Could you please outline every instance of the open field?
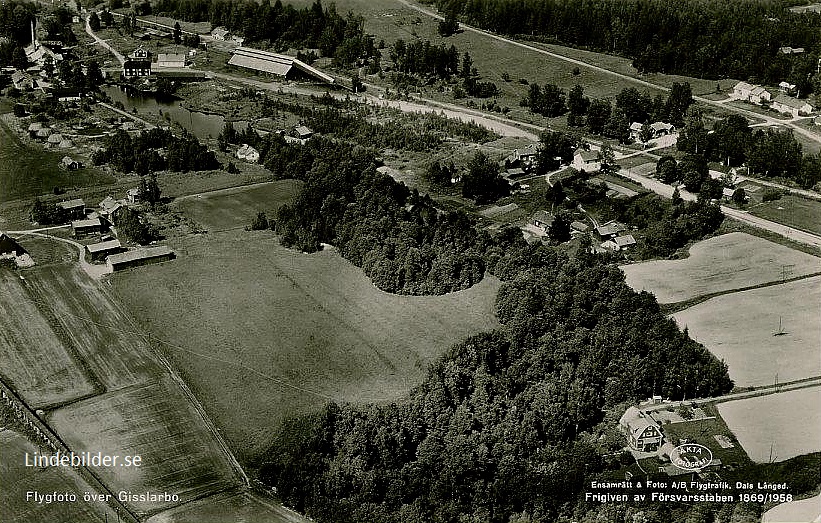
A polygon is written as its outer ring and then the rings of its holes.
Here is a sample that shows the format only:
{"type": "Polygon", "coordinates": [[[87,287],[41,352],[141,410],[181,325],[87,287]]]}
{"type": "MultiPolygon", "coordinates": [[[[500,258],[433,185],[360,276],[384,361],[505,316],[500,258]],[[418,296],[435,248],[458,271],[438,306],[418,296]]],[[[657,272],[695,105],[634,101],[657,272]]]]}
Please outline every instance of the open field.
{"type": "Polygon", "coordinates": [[[795,277],[821,272],[821,259],[745,233],[735,232],[707,239],[692,246],[687,259],[650,261],[621,266],[628,284],[637,291],[645,290],[654,294],[660,303],[674,303],[709,294],[748,287],[795,277]]]}
{"type": "Polygon", "coordinates": [[[765,513],[762,518],[762,523],[791,523],[802,521],[817,521],[816,519],[821,513],[821,492],[810,498],[784,503],[772,508],[765,513]]]}
{"type": "Polygon", "coordinates": [[[28,298],[24,282],[12,271],[0,268],[0,346],[0,374],[32,408],[41,408],[70,401],[95,392],[95,384],[78,360],[74,356],[70,347],[66,345],[28,298]]]}
{"type": "Polygon", "coordinates": [[[722,417],[753,461],[761,463],[783,461],[796,456],[821,451],[821,440],[818,436],[821,432],[821,411],[818,407],[821,403],[821,387],[811,387],[774,394],[721,403],[717,407],[722,417]]]}
{"type": "Polygon", "coordinates": [[[259,211],[265,211],[270,219],[275,218],[274,211],[283,204],[291,202],[302,186],[302,182],[295,180],[282,180],[252,187],[239,187],[206,194],[193,196],[180,199],[175,203],[187,216],[210,231],[217,231],[248,226],[259,211]]]}
{"type": "Polygon", "coordinates": [[[149,349],[139,333],[135,332],[130,322],[103,292],[102,288],[77,267],[55,265],[26,271],[25,276],[29,294],[41,314],[64,335],[91,373],[108,391],[136,383],[156,374],[160,367],[150,358],[149,349]]]}
{"type": "Polygon", "coordinates": [[[57,467],[33,468],[24,466],[24,454],[42,451],[21,435],[12,431],[0,429],[0,449],[2,449],[2,464],[0,464],[0,516],[4,522],[33,523],[61,523],[117,521],[115,513],[103,502],[83,502],[83,492],[95,492],[71,467],[57,467]],[[29,490],[45,494],[69,492],[77,495],[78,500],[74,502],[39,503],[32,501],[26,501],[26,494],[29,490]]]}
{"type": "MultiPolygon", "coordinates": [[[[105,455],[120,456],[118,463],[122,463],[125,455],[140,455],[142,459],[141,467],[90,467],[114,491],[127,490],[136,494],[149,492],[178,494],[181,503],[240,484],[231,466],[215,439],[210,434],[193,406],[170,377],[162,376],[156,380],[111,392],[58,409],[51,414],[49,422],[63,437],[74,451],[100,451],[105,455]]],[[[148,514],[179,504],[171,501],[139,501],[124,502],[137,513],[148,514]]]]}
{"type": "Polygon", "coordinates": [[[40,145],[24,143],[9,127],[5,119],[8,115],[2,115],[0,119],[0,202],[45,193],[52,193],[55,186],[63,187],[96,185],[113,183],[114,178],[99,172],[93,168],[86,168],[74,171],[67,171],[59,168],[58,165],[65,152],[49,151],[40,145]]]}
{"type": "Polygon", "coordinates": [[[395,401],[421,380],[429,363],[451,345],[469,335],[499,326],[493,308],[499,281],[489,277],[471,289],[437,297],[413,297],[388,294],[376,289],[362,271],[339,256],[333,249],[309,255],[282,248],[271,232],[234,230],[184,238],[173,246],[180,256],[173,263],[154,265],[113,275],[111,280],[115,294],[175,365],[242,461],[250,459],[266,448],[273,430],[284,417],[312,410],[328,401],[395,401]]]}
{"type": "Polygon", "coordinates": [[[763,386],[821,375],[821,361],[818,341],[821,337],[821,324],[818,320],[819,303],[821,303],[821,277],[813,277],[788,283],[718,296],[672,315],[681,328],[687,327],[692,338],[701,343],[717,357],[724,360],[729,365],[729,374],[737,386],[763,386]],[[779,319],[782,323],[784,334],[775,336],[779,329],[779,319]]]}
{"type": "Polygon", "coordinates": [[[795,195],[785,194],[779,200],[763,203],[749,208],[751,214],[815,234],[821,234],[821,202],[800,197],[795,195]]]}
{"type": "Polygon", "coordinates": [[[198,523],[210,521],[224,523],[300,523],[310,521],[304,517],[278,504],[274,504],[255,493],[245,491],[241,492],[228,492],[216,495],[181,506],[156,515],[148,519],[146,523],[198,523]]]}

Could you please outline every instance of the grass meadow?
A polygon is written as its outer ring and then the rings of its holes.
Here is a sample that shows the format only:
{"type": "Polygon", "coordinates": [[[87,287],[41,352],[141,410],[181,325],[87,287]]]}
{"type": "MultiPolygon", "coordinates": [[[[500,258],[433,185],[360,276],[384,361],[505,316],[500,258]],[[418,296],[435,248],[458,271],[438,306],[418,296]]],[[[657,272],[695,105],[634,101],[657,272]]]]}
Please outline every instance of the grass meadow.
{"type": "Polygon", "coordinates": [[[660,303],[668,304],[684,301],[701,296],[768,283],[821,272],[821,259],[746,233],[734,232],[707,239],[692,245],[687,258],[680,260],[661,260],[644,262],[621,266],[628,284],[637,291],[645,290],[654,294],[660,303]]]}
{"type": "Polygon", "coordinates": [[[186,237],[173,246],[180,257],[172,263],[155,265],[115,274],[111,279],[115,294],[180,372],[241,460],[250,460],[265,449],[278,423],[285,417],[310,411],[330,401],[366,401],[387,402],[397,400],[421,380],[430,362],[463,337],[499,326],[493,309],[499,282],[490,276],[472,288],[443,296],[419,297],[391,295],[378,290],[362,272],[331,249],[309,255],[282,248],[271,231],[245,231],[241,229],[186,237]]]}
{"type": "Polygon", "coordinates": [[[720,403],[716,406],[723,418],[751,459],[757,463],[779,462],[801,455],[821,451],[821,439],[817,436],[821,430],[821,411],[818,407],[821,403],[821,387],[816,386],[774,394],[720,403]]]}
{"type": "Polygon", "coordinates": [[[780,199],[749,207],[751,214],[818,235],[821,234],[821,202],[790,194],[784,194],[780,199]]]}
{"type": "Polygon", "coordinates": [[[818,341],[821,337],[821,324],[818,320],[818,305],[821,301],[821,277],[816,276],[783,284],[718,296],[674,314],[673,318],[681,328],[687,327],[692,338],[701,343],[716,356],[728,364],[730,376],[739,387],[769,385],[821,375],[821,361],[818,357],[818,341]]]}

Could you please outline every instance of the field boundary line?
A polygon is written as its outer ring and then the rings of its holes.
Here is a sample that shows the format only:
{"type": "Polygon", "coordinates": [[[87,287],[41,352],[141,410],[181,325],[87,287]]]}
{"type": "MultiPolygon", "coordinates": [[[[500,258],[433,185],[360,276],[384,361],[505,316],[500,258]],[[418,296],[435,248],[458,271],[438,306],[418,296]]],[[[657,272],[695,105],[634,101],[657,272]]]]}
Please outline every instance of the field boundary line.
{"type": "MultiPolygon", "coordinates": [[[[16,392],[0,379],[0,390],[7,405],[12,408],[20,421],[32,429],[54,450],[61,450],[67,454],[73,453],[70,447],[48,423],[39,419],[31,409],[19,396],[16,392]]],[[[110,497],[109,501],[114,504],[113,508],[119,513],[120,509],[136,523],[140,519],[124,505],[113,491],[90,469],[86,466],[75,467],[79,475],[92,487],[99,491],[107,493],[110,497]]],[[[31,439],[24,434],[23,437],[30,441],[31,439]]]]}
{"type": "Polygon", "coordinates": [[[764,288],[790,283],[819,276],[821,276],[821,272],[815,272],[810,274],[792,277],[790,278],[757,284],[754,285],[710,293],[677,302],[666,304],[659,304],[663,313],[668,315],[676,313],[697,305],[714,298],[735,293],[764,288]]]}
{"type": "MultiPolygon", "coordinates": [[[[155,349],[150,340],[150,333],[146,332],[142,335],[148,347],[155,356],[165,368],[169,375],[188,399],[191,405],[195,408],[201,419],[220,447],[234,470],[244,482],[246,486],[250,486],[250,479],[219,432],[219,431],[205,411],[202,405],[181,377],[175,371],[168,360],[159,350],[155,349]]],[[[100,285],[100,290],[119,311],[123,317],[127,319],[134,329],[139,329],[133,318],[121,307],[119,301],[112,296],[104,286],[100,285]]]]}

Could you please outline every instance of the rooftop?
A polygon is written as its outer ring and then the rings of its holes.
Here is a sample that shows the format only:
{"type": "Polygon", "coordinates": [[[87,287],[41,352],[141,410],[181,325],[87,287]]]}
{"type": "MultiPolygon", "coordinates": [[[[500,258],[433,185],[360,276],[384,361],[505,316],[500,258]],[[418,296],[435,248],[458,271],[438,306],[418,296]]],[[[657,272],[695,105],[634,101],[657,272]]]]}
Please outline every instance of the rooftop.
{"type": "Polygon", "coordinates": [[[65,201],[57,203],[57,207],[58,206],[64,209],[74,209],[80,207],[85,207],[85,202],[81,199],[73,199],[71,200],[65,201]]]}
{"type": "Polygon", "coordinates": [[[120,240],[113,240],[87,245],[86,248],[90,253],[95,253],[115,249],[122,247],[120,240]]]}
{"type": "Polygon", "coordinates": [[[173,254],[173,250],[166,246],[157,246],[132,250],[123,253],[111,255],[106,258],[109,264],[125,263],[138,260],[146,259],[173,254]]]}

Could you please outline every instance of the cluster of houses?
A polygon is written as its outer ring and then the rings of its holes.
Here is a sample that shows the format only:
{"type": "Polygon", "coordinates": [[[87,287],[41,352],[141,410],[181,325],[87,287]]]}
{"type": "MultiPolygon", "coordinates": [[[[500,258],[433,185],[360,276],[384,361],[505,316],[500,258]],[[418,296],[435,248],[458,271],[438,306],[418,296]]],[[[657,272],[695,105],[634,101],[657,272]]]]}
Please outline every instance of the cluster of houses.
{"type": "Polygon", "coordinates": [[[98,237],[99,241],[85,245],[87,255],[92,261],[99,262],[104,260],[110,271],[117,271],[136,266],[169,260],[175,257],[175,252],[166,246],[161,246],[133,249],[129,249],[121,244],[120,240],[109,234],[111,227],[115,227],[121,211],[130,205],[140,203],[139,191],[136,187],[127,191],[126,198],[118,199],[108,195],[96,208],[87,208],[83,199],[75,199],[59,202],[55,204],[64,211],[71,221],[72,235],[77,239],[86,239],[98,237]]]}
{"type": "Polygon", "coordinates": [[[745,82],[738,82],[733,89],[732,95],[735,99],[761,106],[767,106],[780,113],[794,117],[809,115],[813,112],[814,108],[810,103],[803,99],[796,98],[789,95],[795,93],[795,85],[784,82],[779,83],[780,92],[774,98],[772,93],[763,87],[745,82]]]}
{"type": "MultiPolygon", "coordinates": [[[[537,230],[539,235],[544,235],[548,234],[550,228],[555,220],[555,216],[549,212],[544,210],[538,210],[531,218],[529,226],[530,225],[537,230]]],[[[587,224],[581,221],[574,221],[570,224],[571,234],[579,234],[588,232],[590,228],[587,224]]]]}
{"type": "MultiPolygon", "coordinates": [[[[648,125],[649,134],[648,141],[654,139],[673,134],[677,131],[674,125],[669,123],[659,121],[648,125]]],[[[635,142],[646,142],[642,140],[642,136],[645,124],[640,122],[633,122],[629,127],[631,140],[635,142]]]]}
{"type": "Polygon", "coordinates": [[[625,225],[614,221],[596,227],[595,232],[599,239],[603,240],[598,247],[593,247],[593,252],[614,252],[627,250],[638,243],[633,235],[626,233],[629,228],[625,225]]]}

